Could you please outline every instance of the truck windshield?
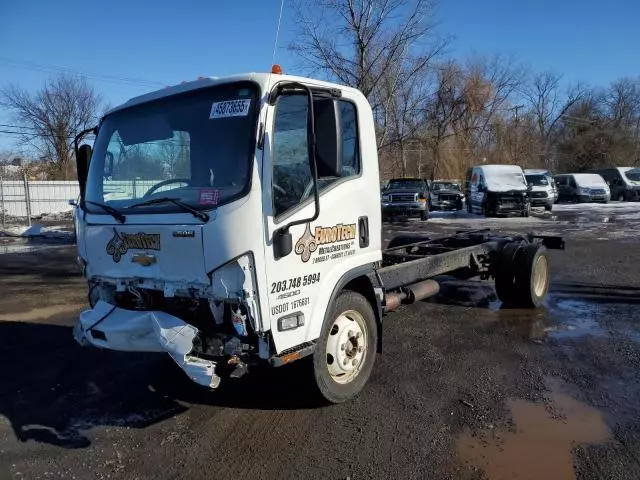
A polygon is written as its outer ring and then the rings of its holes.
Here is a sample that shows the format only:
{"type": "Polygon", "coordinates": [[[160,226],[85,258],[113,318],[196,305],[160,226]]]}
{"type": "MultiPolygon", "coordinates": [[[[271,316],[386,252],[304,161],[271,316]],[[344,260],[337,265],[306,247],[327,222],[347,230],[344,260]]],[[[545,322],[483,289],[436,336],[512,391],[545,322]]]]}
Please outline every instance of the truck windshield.
{"type": "Polygon", "coordinates": [[[460,191],[460,185],[456,183],[450,182],[434,182],[432,185],[432,189],[433,191],[444,190],[451,190],[460,191]]]}
{"type": "Polygon", "coordinates": [[[387,187],[388,190],[395,189],[420,190],[424,188],[424,182],[417,180],[391,180],[387,187]]]}
{"type": "Polygon", "coordinates": [[[632,168],[634,169],[627,170],[624,174],[628,179],[629,180],[633,182],[640,182],[640,168],[632,168]]]}
{"type": "MultiPolygon", "coordinates": [[[[209,209],[243,196],[248,190],[255,138],[257,87],[251,83],[236,83],[201,89],[130,107],[108,115],[100,127],[90,165],[85,200],[108,205],[126,213],[131,206],[159,197],[170,197],[197,210],[209,209]]],[[[148,211],[147,213],[183,211],[175,202],[150,202],[145,205],[136,207],[135,212],[148,211]]],[[[87,209],[93,213],[105,213],[89,203],[87,209]]]]}
{"type": "Polygon", "coordinates": [[[547,186],[550,184],[549,180],[545,175],[539,174],[526,174],[525,176],[528,184],[534,186],[547,186]]]}

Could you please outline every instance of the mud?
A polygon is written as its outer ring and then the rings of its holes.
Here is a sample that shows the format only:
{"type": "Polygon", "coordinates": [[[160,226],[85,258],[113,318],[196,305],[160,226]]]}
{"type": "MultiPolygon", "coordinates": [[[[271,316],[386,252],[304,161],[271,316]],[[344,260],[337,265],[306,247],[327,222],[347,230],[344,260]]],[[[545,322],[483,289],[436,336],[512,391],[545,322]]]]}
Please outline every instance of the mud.
{"type": "Polygon", "coordinates": [[[468,432],[463,433],[457,440],[457,451],[463,462],[472,467],[480,467],[490,480],[510,480],[517,478],[522,480],[555,479],[569,480],[575,478],[573,452],[574,446],[579,445],[603,443],[610,439],[611,433],[600,412],[596,409],[576,400],[563,391],[564,384],[557,379],[547,379],[547,385],[550,391],[545,402],[538,403],[530,402],[520,399],[508,399],[507,404],[514,425],[509,430],[492,429],[472,435],[468,432]]]}

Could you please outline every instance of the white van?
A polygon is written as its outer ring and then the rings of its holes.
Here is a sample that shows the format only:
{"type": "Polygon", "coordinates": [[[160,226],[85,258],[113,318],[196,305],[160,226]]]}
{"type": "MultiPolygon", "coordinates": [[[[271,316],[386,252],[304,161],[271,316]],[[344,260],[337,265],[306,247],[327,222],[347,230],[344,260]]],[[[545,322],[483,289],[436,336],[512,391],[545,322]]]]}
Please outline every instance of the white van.
{"type": "Polygon", "coordinates": [[[609,187],[601,175],[593,173],[576,173],[574,174],[561,174],[554,177],[558,190],[560,201],[571,201],[580,203],[589,202],[597,202],[608,203],[611,197],[611,193],[609,187]]]}
{"type": "Polygon", "coordinates": [[[535,207],[539,206],[544,207],[547,211],[551,211],[554,204],[557,198],[557,191],[553,177],[548,170],[540,169],[525,169],[524,172],[527,183],[531,188],[529,193],[529,197],[531,206],[535,207]]]}
{"type": "Polygon", "coordinates": [[[529,216],[530,211],[529,190],[522,168],[516,165],[485,165],[472,167],[467,174],[467,197],[468,211],[472,213],[484,214],[485,216],[498,215],[510,215],[529,216]]]}

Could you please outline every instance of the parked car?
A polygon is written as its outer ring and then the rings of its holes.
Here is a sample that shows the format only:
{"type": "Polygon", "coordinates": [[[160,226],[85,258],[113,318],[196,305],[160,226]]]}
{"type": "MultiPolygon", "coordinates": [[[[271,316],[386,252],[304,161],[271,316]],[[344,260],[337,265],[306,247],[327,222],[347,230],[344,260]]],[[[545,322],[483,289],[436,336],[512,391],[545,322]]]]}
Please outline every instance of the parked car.
{"type": "Polygon", "coordinates": [[[427,199],[429,194],[429,188],[427,183],[424,179],[410,178],[391,179],[386,188],[382,193],[382,215],[384,219],[394,215],[418,216],[422,220],[427,220],[429,212],[427,199]]]}
{"type": "Polygon", "coordinates": [[[468,183],[467,207],[469,212],[482,214],[486,216],[499,215],[511,215],[530,216],[529,189],[522,168],[516,165],[484,165],[472,167],[467,173],[468,183]]]}
{"type": "Polygon", "coordinates": [[[524,169],[525,178],[530,188],[529,193],[529,198],[531,206],[543,206],[547,211],[551,211],[554,204],[557,198],[557,189],[552,176],[549,171],[537,169],[524,169]]]}
{"type": "Polygon", "coordinates": [[[608,167],[589,170],[590,173],[598,174],[603,177],[610,189],[611,199],[621,201],[640,201],[640,168],[624,167],[608,167]]]}
{"type": "Polygon", "coordinates": [[[597,202],[608,203],[611,197],[611,193],[607,184],[601,175],[592,173],[576,173],[574,174],[566,174],[556,175],[554,178],[558,191],[559,197],[559,201],[584,202],[597,202]]]}
{"type": "Polygon", "coordinates": [[[432,182],[430,186],[429,203],[429,208],[431,211],[436,210],[462,210],[464,202],[464,193],[463,195],[460,182],[448,180],[437,180],[432,182]]]}

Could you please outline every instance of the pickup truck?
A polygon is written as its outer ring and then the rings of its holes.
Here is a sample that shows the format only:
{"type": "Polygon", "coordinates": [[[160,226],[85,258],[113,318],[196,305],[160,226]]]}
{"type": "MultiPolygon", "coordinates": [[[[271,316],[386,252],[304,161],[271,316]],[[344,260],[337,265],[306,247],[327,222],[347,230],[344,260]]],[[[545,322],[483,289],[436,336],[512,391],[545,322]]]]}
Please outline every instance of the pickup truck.
{"type": "MultiPolygon", "coordinates": [[[[399,236],[383,249],[377,148],[374,117],[366,97],[357,89],[309,78],[283,75],[276,69],[271,73],[253,73],[220,78],[203,78],[136,97],[106,113],[97,126],[82,132],[74,139],[80,195],[76,214],[78,261],[86,278],[90,307],[81,313],[73,333],[79,344],[111,350],[167,353],[193,382],[214,390],[234,378],[263,371],[260,365],[278,368],[299,360],[307,363],[318,394],[329,402],[343,402],[357,395],[367,383],[382,348],[383,330],[391,311],[438,294],[438,276],[448,274],[463,278],[494,279],[499,299],[515,307],[539,307],[543,302],[549,286],[548,248],[564,248],[562,238],[532,235],[497,235],[487,230],[470,230],[438,237],[399,236]],[[97,134],[93,147],[80,142],[89,131],[97,134]],[[110,197],[116,181],[119,195],[110,197]]],[[[296,395],[294,386],[282,395],[296,395]]]]}
{"type": "Polygon", "coordinates": [[[417,216],[423,221],[428,219],[429,212],[428,203],[429,188],[428,184],[425,180],[412,178],[400,178],[390,180],[383,192],[381,197],[383,219],[389,218],[395,215],[412,216],[417,216]]]}

